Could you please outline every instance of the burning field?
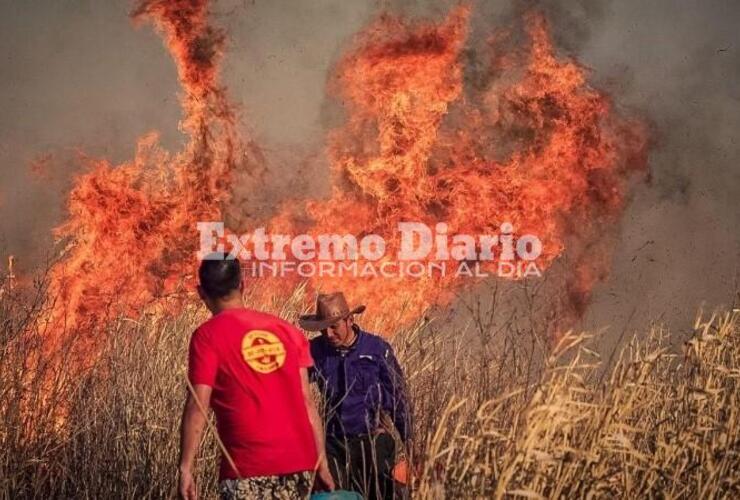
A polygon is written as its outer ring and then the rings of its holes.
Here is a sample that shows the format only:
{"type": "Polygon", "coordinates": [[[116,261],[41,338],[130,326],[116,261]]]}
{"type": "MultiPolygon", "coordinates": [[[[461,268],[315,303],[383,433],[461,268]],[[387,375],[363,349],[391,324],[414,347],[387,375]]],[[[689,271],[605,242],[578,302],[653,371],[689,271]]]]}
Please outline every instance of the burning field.
{"type": "MultiPolygon", "coordinates": [[[[590,303],[594,288],[609,275],[615,238],[633,187],[648,180],[648,157],[653,139],[647,118],[617,105],[609,95],[592,85],[590,71],[556,47],[544,12],[530,8],[511,26],[493,27],[483,40],[471,36],[476,4],[459,4],[437,19],[413,20],[384,11],[350,39],[328,77],[328,93],[342,108],[343,124],[326,132],[325,151],[330,166],[328,197],[290,195],[264,203],[261,192],[273,172],[257,139],[245,135],[242,115],[221,79],[228,34],[210,17],[208,0],[140,0],[130,15],[137,26],[155,28],[176,65],[185,145],[180,151],[167,151],[154,131],[139,139],[133,159],[117,164],[104,158],[84,157],[85,170],[75,178],[66,199],[66,220],[53,231],[58,250],[48,268],[20,277],[11,264],[0,289],[0,449],[0,494],[4,497],[162,498],[175,495],[178,427],[183,395],[187,338],[204,315],[194,291],[200,241],[198,222],[224,220],[227,236],[263,229],[270,234],[381,236],[386,247],[373,265],[389,264],[403,247],[396,228],[411,220],[450,235],[497,235],[497,253],[483,259],[480,239],[460,259],[482,271],[496,270],[503,260],[526,265],[525,251],[506,251],[505,237],[536,234],[538,277],[485,278],[456,274],[413,276],[269,276],[246,280],[248,304],[293,320],[311,305],[317,291],[344,290],[354,300],[370,304],[368,325],[390,337],[409,380],[415,415],[412,487],[418,498],[627,496],[722,497],[740,494],[739,341],[738,310],[700,316],[681,351],[669,331],[657,325],[601,360],[597,336],[572,332],[590,303]],[[503,303],[506,286],[524,291],[516,307],[503,303]]],[[[217,447],[210,436],[199,461],[201,494],[214,494],[217,447]]],[[[443,260],[431,254],[420,259],[424,263],[443,260]]]]}
{"type": "MultiPolygon", "coordinates": [[[[508,221],[522,234],[536,234],[544,244],[540,262],[545,269],[566,251],[566,239],[573,241],[572,262],[567,277],[564,315],[580,313],[596,281],[606,272],[603,226],[617,221],[624,206],[629,175],[646,171],[646,125],[613,111],[609,97],[588,86],[585,70],[574,61],[556,57],[543,15],[531,11],[523,20],[525,41],[514,45],[512,32],[496,32],[490,36],[486,82],[475,89],[464,89],[462,51],[466,41],[471,7],[458,7],[438,24],[415,24],[385,15],[360,32],[338,64],[330,87],[346,103],[347,124],[329,133],[326,150],[332,165],[332,189],[330,199],[285,201],[265,220],[255,220],[244,207],[229,203],[239,180],[257,192],[264,169],[254,142],[237,134],[235,111],[217,77],[226,35],[207,22],[207,2],[181,2],[142,2],[133,14],[135,21],[154,23],[176,63],[182,89],[183,129],[190,139],[185,150],[176,155],[161,150],[154,134],[140,139],[136,159],[118,166],[94,159],[88,173],[79,177],[69,196],[70,219],[55,231],[69,243],[51,273],[50,293],[58,305],[50,316],[51,329],[85,330],[95,326],[103,310],[131,316],[148,307],[157,307],[165,296],[173,313],[188,300],[197,244],[196,222],[230,219],[232,232],[242,232],[262,222],[269,232],[284,234],[377,234],[389,239],[389,251],[399,244],[391,237],[399,221],[445,222],[450,233],[489,234],[508,221]],[[144,268],[147,272],[131,275],[131,268],[144,268]],[[87,273],[93,266],[105,273],[87,273]]],[[[447,304],[463,282],[437,279],[396,281],[341,278],[337,280],[309,281],[309,288],[347,289],[384,309],[409,311],[400,319],[407,323],[433,304],[447,304]]],[[[282,279],[259,288],[287,295],[297,283],[282,279]]]]}

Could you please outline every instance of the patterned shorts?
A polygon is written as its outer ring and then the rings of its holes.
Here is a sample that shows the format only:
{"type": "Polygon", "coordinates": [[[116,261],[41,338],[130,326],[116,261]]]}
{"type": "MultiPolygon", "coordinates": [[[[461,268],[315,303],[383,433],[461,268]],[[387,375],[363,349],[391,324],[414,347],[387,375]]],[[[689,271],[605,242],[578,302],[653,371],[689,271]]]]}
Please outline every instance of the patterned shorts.
{"type": "Polygon", "coordinates": [[[251,500],[255,499],[302,500],[309,497],[312,487],[314,473],[309,471],[277,476],[262,476],[243,479],[229,479],[221,481],[219,485],[221,500],[251,500]]]}

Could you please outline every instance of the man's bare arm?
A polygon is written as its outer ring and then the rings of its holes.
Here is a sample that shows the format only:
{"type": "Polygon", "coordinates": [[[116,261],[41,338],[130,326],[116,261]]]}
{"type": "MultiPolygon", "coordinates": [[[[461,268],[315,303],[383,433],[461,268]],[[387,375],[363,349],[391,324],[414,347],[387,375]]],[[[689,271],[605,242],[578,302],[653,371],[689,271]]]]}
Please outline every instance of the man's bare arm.
{"type": "Polygon", "coordinates": [[[195,485],[193,477],[193,466],[198,449],[206,423],[207,416],[206,412],[209,407],[212,389],[209,385],[194,385],[193,393],[189,393],[184,407],[181,424],[180,463],[180,493],[183,498],[190,499],[197,499],[195,485]]]}
{"type": "Polygon", "coordinates": [[[306,408],[314,435],[317,450],[319,457],[317,473],[319,478],[329,490],[334,490],[335,486],[329,470],[327,457],[325,447],[325,440],[322,420],[317,410],[308,379],[308,373],[306,368],[301,368],[300,372],[303,394],[306,408]]]}

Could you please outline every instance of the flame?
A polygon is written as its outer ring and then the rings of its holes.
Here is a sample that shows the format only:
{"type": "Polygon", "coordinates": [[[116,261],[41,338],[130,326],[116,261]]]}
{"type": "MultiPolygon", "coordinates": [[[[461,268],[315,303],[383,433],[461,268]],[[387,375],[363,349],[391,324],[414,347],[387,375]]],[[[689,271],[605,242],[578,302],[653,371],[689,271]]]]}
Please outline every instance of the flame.
{"type": "MultiPolygon", "coordinates": [[[[287,208],[273,220],[273,232],[304,231],[312,235],[342,231],[355,234],[376,233],[392,242],[388,254],[398,251],[397,222],[420,221],[432,227],[439,221],[447,223],[449,234],[498,234],[503,221],[512,222],[519,234],[537,234],[544,246],[538,265],[545,269],[564,253],[566,241],[575,235],[583,251],[577,253],[567,283],[568,289],[559,314],[564,325],[582,313],[594,284],[604,275],[607,253],[598,247],[600,227],[617,220],[623,208],[629,173],[645,169],[647,135],[643,124],[616,115],[608,97],[587,85],[585,69],[573,61],[556,57],[544,16],[533,12],[524,19],[530,42],[527,51],[500,54],[492,46],[491,73],[497,76],[485,90],[465,92],[461,52],[467,38],[468,7],[458,7],[439,25],[412,26],[386,15],[359,35],[339,66],[336,85],[349,111],[347,125],[331,134],[328,151],[333,167],[333,191],[330,200],[308,201],[298,213],[305,211],[313,222],[307,226],[287,208]]],[[[323,278],[311,282],[312,288],[343,289],[381,311],[402,311],[401,322],[419,315],[431,304],[447,304],[467,279],[450,275],[418,279],[323,278]]],[[[483,267],[494,268],[496,260],[483,267]]]]}
{"type": "Polygon", "coordinates": [[[151,21],[162,35],[176,65],[182,90],[181,101],[184,113],[181,128],[190,139],[184,151],[172,156],[159,147],[157,133],[148,134],[139,141],[135,159],[114,167],[106,160],[89,160],[90,171],[77,179],[68,199],[69,220],[55,230],[55,235],[68,244],[62,259],[51,271],[50,294],[55,304],[49,319],[53,331],[89,331],[106,313],[136,315],[146,306],[165,297],[172,299],[168,305],[176,309],[182,300],[183,281],[192,270],[193,257],[197,244],[196,221],[221,218],[221,208],[229,199],[229,187],[233,174],[243,166],[244,149],[235,129],[235,114],[217,77],[225,39],[223,32],[207,24],[207,0],[143,0],[132,14],[135,21],[151,21]]]}
{"type": "MultiPolygon", "coordinates": [[[[535,12],[526,16],[527,47],[508,49],[505,34],[491,37],[487,86],[466,85],[464,49],[468,40],[469,5],[453,9],[441,23],[412,23],[384,14],[358,34],[337,67],[331,88],[347,104],[347,124],[329,134],[326,150],[332,166],[332,191],[329,199],[286,201],[267,224],[271,232],[286,234],[379,234],[388,240],[387,260],[398,251],[397,224],[404,221],[446,222],[450,234],[497,234],[505,220],[513,223],[518,233],[537,234],[545,247],[539,265],[545,269],[563,254],[570,239],[578,241],[563,316],[580,313],[594,284],[604,275],[605,252],[597,252],[600,227],[617,220],[624,207],[629,174],[645,169],[646,131],[642,123],[619,116],[607,96],[587,85],[587,71],[576,62],[556,55],[545,19],[535,12]]],[[[91,170],[79,178],[69,196],[69,220],[55,231],[57,236],[70,242],[61,262],[52,269],[50,293],[56,304],[49,319],[58,331],[90,331],[104,313],[135,315],[151,304],[173,312],[187,299],[197,246],[196,221],[221,220],[237,171],[261,168],[247,161],[247,143],[236,134],[236,115],[217,79],[225,34],[207,23],[207,0],[142,0],[132,16],[154,23],[175,61],[182,89],[183,129],[190,139],[185,150],[173,156],[159,148],[156,133],[140,139],[135,159],[115,167],[105,160],[90,160],[91,170]]],[[[400,321],[412,319],[434,304],[447,304],[466,281],[450,275],[398,279],[350,277],[309,280],[310,289],[344,289],[354,299],[372,303],[375,310],[399,312],[400,321]]],[[[266,279],[261,289],[274,296],[296,284],[286,279],[266,279]]]]}

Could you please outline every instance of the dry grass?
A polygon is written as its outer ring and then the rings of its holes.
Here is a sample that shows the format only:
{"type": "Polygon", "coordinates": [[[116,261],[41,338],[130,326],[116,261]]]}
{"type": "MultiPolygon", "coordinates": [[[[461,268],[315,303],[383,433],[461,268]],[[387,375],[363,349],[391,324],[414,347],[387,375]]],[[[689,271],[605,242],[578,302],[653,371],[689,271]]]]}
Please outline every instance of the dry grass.
{"type": "MultiPolygon", "coordinates": [[[[668,349],[669,333],[657,328],[628,343],[609,369],[604,371],[587,335],[567,334],[555,349],[547,351],[534,333],[496,326],[481,311],[470,307],[467,335],[447,335],[433,322],[416,325],[398,333],[393,340],[408,377],[415,413],[415,495],[420,498],[530,497],[738,497],[740,493],[740,432],[739,419],[740,339],[737,310],[697,320],[695,333],[681,353],[668,349]]],[[[101,346],[98,354],[90,357],[84,372],[71,377],[60,376],[54,366],[69,366],[78,354],[73,342],[58,350],[51,366],[39,365],[31,372],[27,362],[38,349],[40,333],[30,326],[44,308],[37,296],[4,294],[0,308],[0,498],[171,498],[175,493],[179,419],[185,391],[184,378],[187,339],[204,312],[193,308],[172,321],[146,316],[137,321],[123,319],[98,332],[101,346]],[[65,408],[63,423],[52,409],[65,408]]],[[[201,493],[214,496],[217,446],[207,437],[199,463],[201,493]]],[[[296,316],[303,291],[298,289],[290,301],[262,306],[291,319],[296,316]]]]}

